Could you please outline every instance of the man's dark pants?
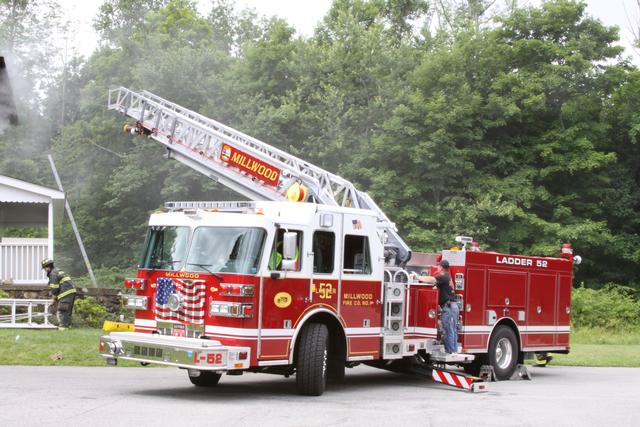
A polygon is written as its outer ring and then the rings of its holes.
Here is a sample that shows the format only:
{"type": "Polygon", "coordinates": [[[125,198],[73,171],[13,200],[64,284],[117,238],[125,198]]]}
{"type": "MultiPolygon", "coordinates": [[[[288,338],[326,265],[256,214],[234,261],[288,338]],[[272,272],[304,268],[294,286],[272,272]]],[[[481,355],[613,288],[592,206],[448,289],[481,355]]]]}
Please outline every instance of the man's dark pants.
{"type": "Polygon", "coordinates": [[[59,327],[70,328],[75,295],[70,295],[65,297],[58,301],[57,314],[59,327]]]}

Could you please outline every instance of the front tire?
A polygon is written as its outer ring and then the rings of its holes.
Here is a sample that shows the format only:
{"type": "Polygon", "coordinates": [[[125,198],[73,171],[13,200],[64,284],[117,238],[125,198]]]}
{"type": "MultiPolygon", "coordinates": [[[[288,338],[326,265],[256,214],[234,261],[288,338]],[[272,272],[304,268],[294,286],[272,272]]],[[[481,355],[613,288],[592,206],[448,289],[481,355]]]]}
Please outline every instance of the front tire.
{"type": "Polygon", "coordinates": [[[506,380],[510,379],[516,369],[519,358],[519,352],[516,335],[510,327],[502,325],[496,328],[490,340],[489,351],[489,363],[493,367],[497,380],[506,380]]]}
{"type": "Polygon", "coordinates": [[[326,387],[327,375],[328,340],[329,336],[327,326],[319,323],[310,323],[305,328],[300,339],[296,360],[296,381],[298,392],[303,395],[316,396],[322,395],[326,387]]]}
{"type": "Polygon", "coordinates": [[[192,384],[198,387],[213,387],[217,385],[220,379],[222,374],[216,372],[206,371],[200,371],[199,376],[193,376],[189,374],[189,378],[192,384]]]}

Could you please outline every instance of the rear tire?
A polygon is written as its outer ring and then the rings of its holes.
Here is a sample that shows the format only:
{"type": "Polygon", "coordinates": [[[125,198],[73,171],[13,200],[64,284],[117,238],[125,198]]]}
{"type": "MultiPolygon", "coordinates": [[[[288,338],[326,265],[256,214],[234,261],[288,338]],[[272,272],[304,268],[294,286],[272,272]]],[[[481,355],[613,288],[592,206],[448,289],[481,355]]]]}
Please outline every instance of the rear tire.
{"type": "Polygon", "coordinates": [[[515,371],[520,358],[516,335],[510,327],[503,325],[499,325],[494,331],[491,337],[489,347],[489,364],[493,367],[497,380],[509,380],[515,371]]]}
{"type": "Polygon", "coordinates": [[[206,371],[200,371],[199,376],[193,376],[189,375],[189,378],[192,384],[198,387],[213,387],[217,385],[220,379],[222,374],[216,372],[206,371]]]}
{"type": "Polygon", "coordinates": [[[323,324],[317,323],[310,323],[305,328],[300,339],[296,357],[296,381],[298,392],[303,395],[316,396],[322,395],[326,387],[327,376],[328,372],[327,365],[329,336],[327,327],[323,324]]]}

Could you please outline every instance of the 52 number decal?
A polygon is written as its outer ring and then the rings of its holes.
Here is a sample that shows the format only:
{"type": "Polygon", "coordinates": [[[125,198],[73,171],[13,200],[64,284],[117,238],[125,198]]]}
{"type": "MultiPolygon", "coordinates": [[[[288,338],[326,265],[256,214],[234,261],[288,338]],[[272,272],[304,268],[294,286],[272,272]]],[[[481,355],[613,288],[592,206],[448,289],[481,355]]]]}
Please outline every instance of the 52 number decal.
{"type": "Polygon", "coordinates": [[[320,299],[330,299],[337,293],[336,289],[332,283],[318,283],[320,284],[312,283],[312,293],[317,294],[320,299]]]}

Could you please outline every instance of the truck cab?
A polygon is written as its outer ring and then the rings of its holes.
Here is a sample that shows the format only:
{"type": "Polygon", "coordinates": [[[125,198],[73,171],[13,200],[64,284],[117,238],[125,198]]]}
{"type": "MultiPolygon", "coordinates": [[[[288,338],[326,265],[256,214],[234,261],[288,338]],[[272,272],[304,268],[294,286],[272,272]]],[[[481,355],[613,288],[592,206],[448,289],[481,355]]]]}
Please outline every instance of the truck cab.
{"type": "Polygon", "coordinates": [[[304,203],[276,202],[176,202],[167,204],[168,211],[152,213],[137,277],[124,282],[132,292],[124,296],[125,305],[135,310],[135,333],[112,333],[101,340],[101,354],[111,361],[122,359],[176,366],[189,369],[194,375],[201,371],[227,372],[246,369],[290,373],[299,368],[296,358],[302,351],[300,342],[311,324],[320,324],[327,331],[328,364],[330,371],[341,377],[348,363],[377,360],[385,356],[400,358],[425,348],[424,338],[436,336],[435,319],[417,315],[414,310],[429,311],[415,295],[411,310],[405,309],[407,275],[403,276],[393,306],[393,316],[385,316],[385,286],[396,281],[384,267],[384,233],[378,229],[375,216],[369,211],[304,203]],[[176,339],[191,339],[181,342],[184,346],[175,351],[176,339]],[[380,344],[385,328],[392,337],[380,344]],[[410,315],[415,325],[407,329],[410,315]]]}

